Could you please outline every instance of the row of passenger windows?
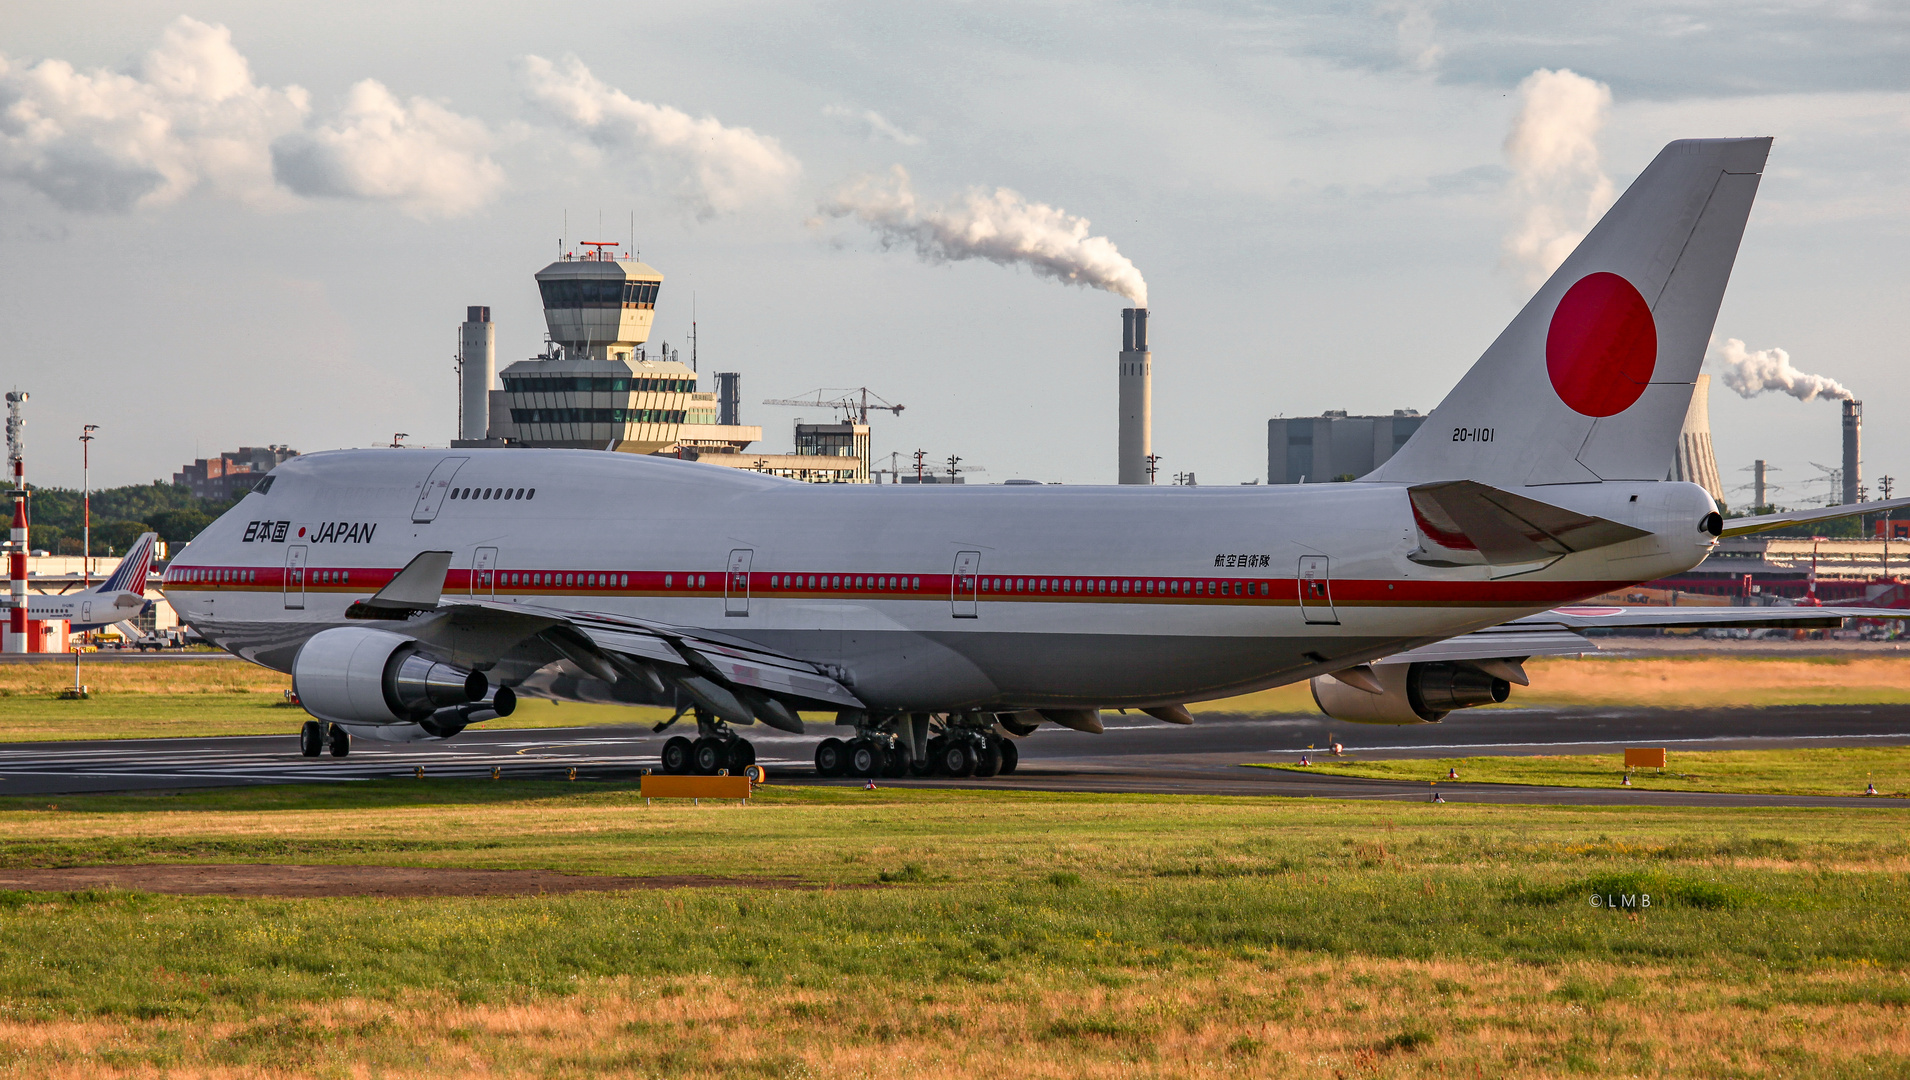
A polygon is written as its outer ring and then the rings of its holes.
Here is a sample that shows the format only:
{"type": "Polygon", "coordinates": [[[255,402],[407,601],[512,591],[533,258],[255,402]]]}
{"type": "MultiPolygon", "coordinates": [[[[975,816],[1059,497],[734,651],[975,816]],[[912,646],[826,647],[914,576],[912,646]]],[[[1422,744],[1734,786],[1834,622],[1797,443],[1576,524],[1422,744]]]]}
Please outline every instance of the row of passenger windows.
{"type": "Polygon", "coordinates": [[[979,578],[979,592],[984,593],[1044,593],[1114,595],[1197,596],[1271,596],[1271,585],[1264,582],[1247,582],[1171,579],[1106,579],[996,578],[979,578]]]}
{"type": "Polygon", "coordinates": [[[519,424],[549,423],[683,423],[685,410],[600,408],[596,409],[511,409],[512,422],[519,424]]]}
{"type": "Polygon", "coordinates": [[[636,378],[585,376],[540,376],[505,376],[503,382],[505,391],[511,393],[557,392],[657,392],[681,393],[696,392],[696,381],[692,379],[646,377],[636,378]]]}
{"type": "Polygon", "coordinates": [[[890,591],[915,591],[921,588],[921,579],[898,576],[770,575],[769,582],[771,589],[835,590],[840,589],[890,591]]]}
{"type": "Polygon", "coordinates": [[[452,490],[449,497],[453,499],[532,499],[535,495],[535,488],[519,488],[513,489],[484,487],[486,488],[467,487],[452,490]]]}
{"type": "Polygon", "coordinates": [[[630,281],[618,278],[568,278],[538,282],[544,307],[549,308],[636,305],[654,307],[660,288],[660,282],[630,281]]]}
{"type": "MultiPolygon", "coordinates": [[[[497,587],[522,586],[628,588],[630,583],[629,574],[589,573],[496,572],[497,587]]],[[[480,587],[491,586],[491,572],[479,572],[480,587]]]]}
{"type": "Polygon", "coordinates": [[[201,582],[222,583],[244,583],[257,582],[257,570],[241,570],[181,569],[177,571],[169,570],[163,579],[169,583],[201,582]]]}

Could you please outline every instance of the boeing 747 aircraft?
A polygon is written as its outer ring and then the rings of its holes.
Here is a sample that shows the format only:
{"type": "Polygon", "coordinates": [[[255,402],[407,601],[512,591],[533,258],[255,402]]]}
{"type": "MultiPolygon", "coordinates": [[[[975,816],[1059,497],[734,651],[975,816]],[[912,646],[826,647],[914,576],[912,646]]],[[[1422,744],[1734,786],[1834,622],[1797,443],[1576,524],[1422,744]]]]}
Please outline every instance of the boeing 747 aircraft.
{"type": "Polygon", "coordinates": [[[1392,460],[1355,483],[1263,487],[819,486],[663,458],[577,449],[369,450],[309,454],[284,463],[176,557],[162,586],[182,618],[210,642],[291,676],[305,710],[304,753],[347,753],[352,736],[400,740],[452,737],[469,724],[509,713],[518,692],[570,700],[660,704],[694,716],[698,738],[672,737],[661,752],[666,771],[742,769],[755,753],[735,730],[758,721],[795,733],[819,711],[855,732],[817,748],[817,767],[826,772],[988,774],[1014,767],[1014,741],[1044,721],[1098,731],[1098,709],[1125,708],[1188,724],[1187,704],[1310,679],[1323,710],[1345,719],[1404,724],[1503,699],[1528,656],[1590,648],[1574,631],[1589,625],[1779,622],[1831,625],[1852,612],[1829,609],[1572,609],[1569,604],[1697,566],[1720,535],[1860,512],[1853,508],[1725,522],[1702,487],[1664,480],[1771,142],[1760,138],[1680,141],[1667,145],[1392,460]]]}

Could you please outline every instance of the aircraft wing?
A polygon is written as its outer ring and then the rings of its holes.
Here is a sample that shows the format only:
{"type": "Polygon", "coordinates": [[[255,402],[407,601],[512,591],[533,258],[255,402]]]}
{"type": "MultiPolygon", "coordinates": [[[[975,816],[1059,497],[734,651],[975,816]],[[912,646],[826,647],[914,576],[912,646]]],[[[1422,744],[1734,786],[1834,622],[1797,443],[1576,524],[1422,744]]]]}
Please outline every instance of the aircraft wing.
{"type": "Polygon", "coordinates": [[[1556,609],[1385,657],[1375,663],[1384,664],[1501,659],[1554,655],[1570,655],[1599,651],[1599,646],[1580,631],[1613,628],[1730,628],[1835,629],[1851,618],[1910,619],[1910,610],[1855,607],[1579,607],[1556,609]]]}
{"type": "Polygon", "coordinates": [[[560,658],[603,683],[633,685],[635,691],[681,702],[683,697],[727,720],[744,725],[756,718],[785,730],[802,731],[796,708],[864,710],[865,706],[835,671],[720,633],[646,621],[608,613],[575,611],[518,603],[441,595],[449,552],[421,552],[377,594],[348,607],[347,619],[405,620],[408,634],[491,667],[501,675],[523,677],[560,658]]]}

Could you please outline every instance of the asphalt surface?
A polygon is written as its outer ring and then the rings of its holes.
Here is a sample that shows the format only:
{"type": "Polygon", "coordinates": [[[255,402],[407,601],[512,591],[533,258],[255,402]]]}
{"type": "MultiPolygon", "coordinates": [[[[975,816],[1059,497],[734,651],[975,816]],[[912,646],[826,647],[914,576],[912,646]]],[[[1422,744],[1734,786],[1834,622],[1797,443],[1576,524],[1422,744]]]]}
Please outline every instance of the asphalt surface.
{"type": "MultiPolygon", "coordinates": [[[[1245,767],[1253,762],[1297,762],[1303,752],[1319,758],[1336,738],[1354,758],[1620,752],[1626,746],[1664,746],[1673,750],[1910,745],[1910,706],[1709,710],[1591,709],[1494,709],[1457,715],[1442,724],[1395,728],[1339,724],[1317,716],[1202,715],[1194,727],[1177,727],[1131,716],[1109,716],[1106,734],[1090,735],[1046,726],[1020,743],[1021,765],[1015,774],[1002,778],[877,780],[880,786],[1301,797],[1424,802],[1427,786],[1245,767]]],[[[402,777],[486,777],[495,769],[512,778],[563,778],[628,781],[655,767],[664,738],[643,727],[471,730],[446,742],[398,744],[356,740],[348,758],[302,758],[293,733],[277,736],[0,744],[0,795],[30,795],[363,780],[402,777]]],[[[1664,792],[1441,782],[1437,789],[1447,802],[1602,805],[1747,806],[1889,806],[1910,809],[1910,800],[1664,792]]],[[[806,737],[756,729],[748,732],[773,783],[861,786],[862,781],[818,778],[810,761],[823,727],[806,737]]]]}

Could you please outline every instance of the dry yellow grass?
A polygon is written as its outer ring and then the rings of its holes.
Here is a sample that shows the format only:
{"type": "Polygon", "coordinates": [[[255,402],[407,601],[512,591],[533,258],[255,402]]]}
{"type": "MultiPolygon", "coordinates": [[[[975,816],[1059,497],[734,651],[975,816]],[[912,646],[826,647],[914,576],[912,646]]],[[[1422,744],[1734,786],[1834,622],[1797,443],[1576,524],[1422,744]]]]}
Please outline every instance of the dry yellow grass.
{"type": "Polygon", "coordinates": [[[847,979],[832,987],[764,985],[748,980],[590,978],[565,997],[470,1005],[445,994],[424,994],[401,1004],[353,998],[277,1011],[242,1021],[96,1019],[0,1020],[0,1039],[13,1070],[48,1077],[180,1076],[238,1078],[323,1074],[384,1076],[975,1077],[1332,1077],[1632,1075],[1773,1077],[1877,1069],[1895,1075],[1910,1052],[1910,1031],[1894,1005],[1849,1003],[1878,981],[1860,968],[1746,984],[1675,970],[1574,963],[1539,969],[1521,964],[1330,959],[1274,952],[1215,965],[1197,977],[1140,970],[1099,973],[1099,980],[945,984],[900,991],[847,979]]]}
{"type": "MultiPolygon", "coordinates": [[[[291,685],[289,676],[250,663],[227,661],[127,662],[89,662],[82,657],[80,679],[96,692],[114,694],[202,694],[257,693],[279,696],[291,685]]],[[[0,696],[49,696],[74,683],[74,669],[70,663],[0,663],[0,696]]]]}
{"type": "MultiPolygon", "coordinates": [[[[1829,657],[1793,659],[1716,656],[1645,658],[1543,658],[1525,664],[1532,686],[1514,688],[1510,705],[1620,705],[1668,708],[1798,705],[1910,704],[1910,652],[1901,657],[1829,657]]],[[[1318,713],[1306,683],[1189,706],[1195,712],[1268,713],[1318,713]]]]}

